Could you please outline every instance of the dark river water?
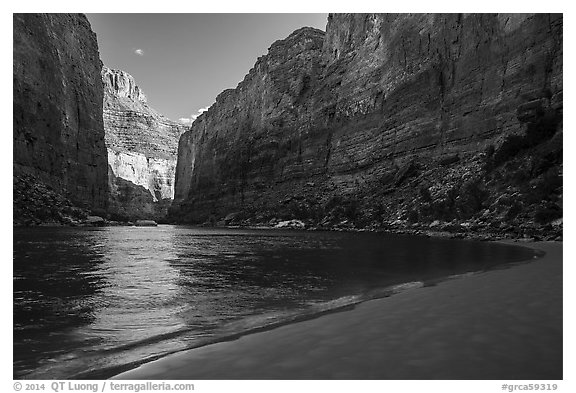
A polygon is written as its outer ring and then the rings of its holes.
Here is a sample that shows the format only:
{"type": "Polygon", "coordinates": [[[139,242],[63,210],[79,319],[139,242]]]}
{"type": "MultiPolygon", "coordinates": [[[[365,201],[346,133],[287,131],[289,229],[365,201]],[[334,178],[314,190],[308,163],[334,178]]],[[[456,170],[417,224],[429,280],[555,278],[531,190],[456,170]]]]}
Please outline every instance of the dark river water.
{"type": "Polygon", "coordinates": [[[432,285],[440,279],[469,272],[490,269],[503,264],[533,259],[535,252],[523,247],[481,242],[363,233],[214,229],[162,225],[157,227],[55,228],[14,229],[13,293],[14,331],[14,378],[50,379],[105,378],[157,357],[235,335],[254,329],[304,318],[371,298],[385,296],[417,286],[432,285]]]}

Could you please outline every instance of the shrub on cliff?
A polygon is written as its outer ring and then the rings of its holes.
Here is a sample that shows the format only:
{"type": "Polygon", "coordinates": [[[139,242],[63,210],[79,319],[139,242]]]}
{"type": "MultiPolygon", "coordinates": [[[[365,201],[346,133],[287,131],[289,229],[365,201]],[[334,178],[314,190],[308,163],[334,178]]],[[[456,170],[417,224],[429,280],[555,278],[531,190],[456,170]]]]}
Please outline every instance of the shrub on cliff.
{"type": "Polygon", "coordinates": [[[113,221],[123,222],[127,222],[130,221],[130,217],[122,212],[111,212],[109,215],[109,219],[113,221]]]}
{"type": "Polygon", "coordinates": [[[417,209],[410,209],[408,212],[407,216],[407,220],[411,223],[415,223],[418,222],[419,218],[419,213],[417,209]]]}
{"type": "MultiPolygon", "coordinates": [[[[540,109],[537,113],[528,118],[526,130],[523,134],[515,134],[507,136],[499,147],[493,150],[493,154],[486,154],[486,159],[485,170],[490,171],[519,154],[523,150],[532,148],[552,138],[558,129],[558,125],[561,121],[561,115],[551,109],[540,109]]],[[[486,153],[492,153],[488,149],[486,153]]]]}
{"type": "Polygon", "coordinates": [[[528,123],[528,126],[526,132],[526,143],[528,147],[534,146],[552,137],[557,130],[557,126],[561,120],[561,115],[551,109],[546,109],[533,121],[528,123]]]}
{"type": "Polygon", "coordinates": [[[455,200],[455,206],[458,211],[459,218],[468,219],[483,209],[484,202],[485,202],[489,195],[480,179],[466,181],[459,189],[457,198],[455,200]]]}
{"type": "Polygon", "coordinates": [[[534,180],[531,184],[530,190],[526,194],[526,198],[529,203],[536,203],[541,201],[554,199],[554,194],[560,194],[563,183],[562,177],[560,176],[557,168],[550,168],[546,173],[534,180]]]}
{"type": "Polygon", "coordinates": [[[514,201],[506,213],[504,217],[506,221],[509,221],[517,217],[522,211],[522,204],[518,201],[514,201]]]}
{"type": "MultiPolygon", "coordinates": [[[[326,216],[332,217],[333,220],[345,220],[343,219],[354,221],[364,216],[361,212],[360,205],[360,201],[354,196],[347,196],[333,195],[324,206],[324,211],[326,216]]],[[[370,212],[367,211],[365,219],[369,220],[370,212]]]]}
{"type": "Polygon", "coordinates": [[[419,190],[420,199],[424,202],[428,202],[432,201],[432,197],[429,189],[430,188],[422,186],[419,190]]]}
{"type": "Polygon", "coordinates": [[[562,209],[558,206],[552,203],[548,203],[538,207],[534,215],[534,219],[536,223],[541,224],[545,224],[553,221],[554,220],[562,217],[562,209]]]}
{"type": "Polygon", "coordinates": [[[292,199],[286,204],[280,208],[280,212],[278,217],[284,219],[314,219],[319,218],[323,214],[322,210],[318,208],[316,204],[308,200],[304,199],[292,199]]]}
{"type": "Polygon", "coordinates": [[[494,152],[487,162],[486,167],[487,170],[491,170],[494,168],[499,166],[511,158],[515,156],[522,150],[527,147],[526,140],[525,136],[521,135],[509,135],[504,141],[494,152]]]}

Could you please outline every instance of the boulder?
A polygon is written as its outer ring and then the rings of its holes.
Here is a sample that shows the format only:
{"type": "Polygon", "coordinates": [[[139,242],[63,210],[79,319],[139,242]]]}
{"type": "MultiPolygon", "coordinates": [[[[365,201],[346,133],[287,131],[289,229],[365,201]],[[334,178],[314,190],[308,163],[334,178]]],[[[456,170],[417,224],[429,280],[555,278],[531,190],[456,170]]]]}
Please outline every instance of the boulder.
{"type": "Polygon", "coordinates": [[[458,153],[450,155],[443,157],[441,157],[438,162],[442,166],[447,166],[451,165],[460,161],[460,158],[458,153]]]}
{"type": "Polygon", "coordinates": [[[305,229],[305,225],[302,221],[294,219],[292,220],[282,221],[276,224],[274,228],[294,229],[305,229]]]}
{"type": "Polygon", "coordinates": [[[138,220],[135,222],[135,226],[156,226],[158,225],[155,221],[151,220],[138,220]]]}
{"type": "Polygon", "coordinates": [[[232,212],[234,213],[229,213],[223,220],[224,224],[227,225],[228,225],[234,221],[239,214],[238,212],[232,212]]]}
{"type": "Polygon", "coordinates": [[[440,226],[441,224],[442,223],[438,220],[434,220],[429,226],[429,228],[436,228],[440,226]]]}
{"type": "Polygon", "coordinates": [[[93,226],[103,226],[105,223],[105,219],[99,216],[88,216],[84,222],[85,224],[93,226]]]}

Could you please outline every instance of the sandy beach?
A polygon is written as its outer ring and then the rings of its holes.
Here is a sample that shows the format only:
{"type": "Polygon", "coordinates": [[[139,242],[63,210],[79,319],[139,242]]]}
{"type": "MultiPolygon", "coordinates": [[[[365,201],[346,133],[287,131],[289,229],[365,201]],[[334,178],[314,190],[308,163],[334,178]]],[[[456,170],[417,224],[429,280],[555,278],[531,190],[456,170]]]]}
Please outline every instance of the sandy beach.
{"type": "Polygon", "coordinates": [[[537,242],[524,245],[546,252],[544,256],[531,262],[444,281],[437,285],[412,289],[390,297],[365,302],[350,310],[325,315],[318,318],[244,336],[232,341],[218,343],[178,353],[143,365],[133,370],[117,375],[115,379],[205,380],[210,379],[400,379],[532,379],[563,379],[562,294],[562,242],[537,242]]]}

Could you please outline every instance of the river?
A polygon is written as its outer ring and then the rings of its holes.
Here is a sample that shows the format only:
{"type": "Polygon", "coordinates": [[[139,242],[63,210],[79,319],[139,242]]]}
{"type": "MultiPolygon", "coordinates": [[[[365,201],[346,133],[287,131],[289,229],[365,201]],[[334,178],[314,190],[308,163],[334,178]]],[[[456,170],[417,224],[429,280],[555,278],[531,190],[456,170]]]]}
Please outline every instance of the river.
{"type": "Polygon", "coordinates": [[[312,317],[376,297],[390,296],[399,291],[423,285],[432,285],[451,276],[486,270],[534,258],[534,251],[522,247],[486,242],[367,233],[195,228],[183,226],[161,225],[157,227],[46,228],[15,228],[13,261],[14,299],[14,379],[98,379],[108,377],[144,362],[181,350],[232,337],[249,331],[312,317]]]}

